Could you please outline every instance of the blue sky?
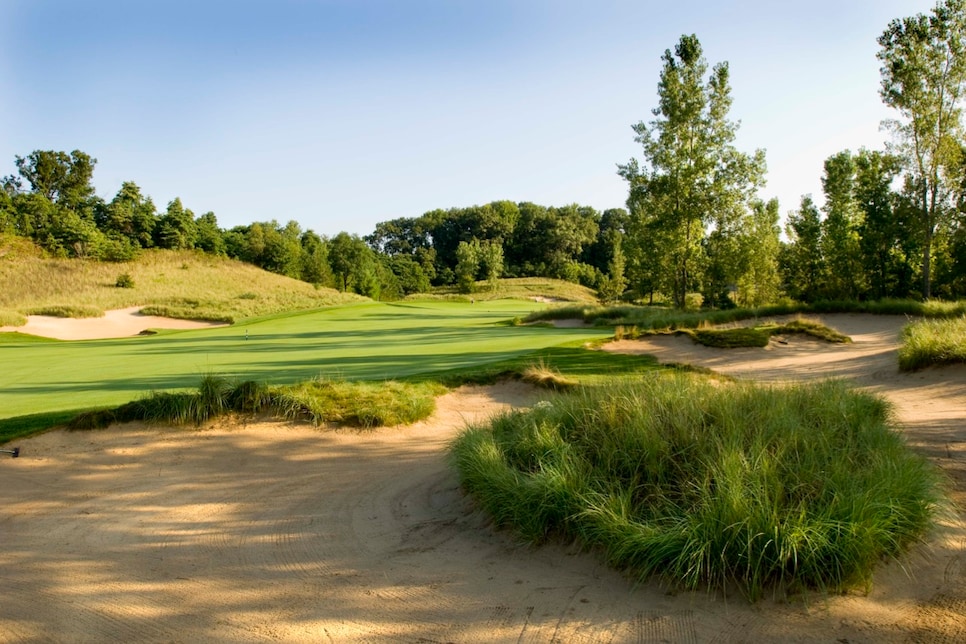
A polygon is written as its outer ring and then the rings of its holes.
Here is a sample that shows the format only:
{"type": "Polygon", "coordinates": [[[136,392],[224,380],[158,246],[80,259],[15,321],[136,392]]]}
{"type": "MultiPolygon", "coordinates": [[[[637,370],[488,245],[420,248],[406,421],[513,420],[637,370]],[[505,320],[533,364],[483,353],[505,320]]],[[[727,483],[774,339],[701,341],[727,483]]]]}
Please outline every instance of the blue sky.
{"type": "Polygon", "coordinates": [[[364,0],[180,1],[0,0],[0,176],[15,172],[14,157],[37,149],[82,150],[98,159],[93,181],[98,194],[109,201],[125,180],[134,180],[161,210],[176,196],[197,214],[213,210],[223,228],[276,218],[331,236],[343,230],[364,236],[380,221],[503,199],[553,205],[576,203],[602,209],[624,206],[626,187],[615,166],[641,154],[630,125],[653,118],[662,53],[686,33],[697,33],[709,64],[729,61],[734,101],[730,117],[741,122],[737,144],[743,152],[764,147],[770,173],[762,198],[779,197],[782,213],[797,207],[802,193],[820,198],[823,159],[841,150],[883,146],[880,121],[893,115],[880,103],[876,39],[891,19],[931,10],[933,0],[706,1],[364,0]]]}

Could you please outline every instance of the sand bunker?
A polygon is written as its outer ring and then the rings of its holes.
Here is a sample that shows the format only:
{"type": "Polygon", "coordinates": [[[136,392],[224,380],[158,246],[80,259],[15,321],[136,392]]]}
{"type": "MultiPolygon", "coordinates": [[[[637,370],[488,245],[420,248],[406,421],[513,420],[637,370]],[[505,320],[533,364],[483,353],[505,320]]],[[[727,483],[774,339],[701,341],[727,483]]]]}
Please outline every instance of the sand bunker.
{"type": "MultiPolygon", "coordinates": [[[[4,498],[0,511],[0,641],[415,642],[762,642],[839,642],[966,641],[966,531],[957,520],[900,564],[883,564],[869,594],[764,600],[750,606],[742,597],[668,591],[655,581],[638,585],[608,568],[594,555],[560,543],[532,549],[493,529],[461,494],[446,455],[447,445],[462,427],[504,409],[533,404],[542,394],[517,382],[484,388],[463,388],[439,398],[436,415],[417,425],[371,431],[325,431],[284,423],[219,424],[199,431],[127,425],[90,433],[52,432],[20,442],[22,457],[0,460],[4,498]]],[[[894,354],[900,319],[834,315],[824,321],[856,339],[854,345],[831,345],[794,337],[766,349],[727,351],[705,349],[679,337],[610,345],[609,350],[655,353],[663,360],[690,361],[733,373],[775,379],[844,375],[893,399],[913,443],[952,475],[958,500],[966,500],[966,371],[957,368],[898,374],[894,354]]]]}
{"type": "Polygon", "coordinates": [[[15,332],[64,340],[101,339],[124,337],[137,335],[146,329],[194,329],[227,326],[221,323],[193,320],[174,319],[165,317],[144,315],[139,313],[140,307],[129,308],[107,311],[102,318],[65,318],[49,316],[28,316],[26,324],[18,327],[8,326],[0,327],[0,332],[15,332]]]}

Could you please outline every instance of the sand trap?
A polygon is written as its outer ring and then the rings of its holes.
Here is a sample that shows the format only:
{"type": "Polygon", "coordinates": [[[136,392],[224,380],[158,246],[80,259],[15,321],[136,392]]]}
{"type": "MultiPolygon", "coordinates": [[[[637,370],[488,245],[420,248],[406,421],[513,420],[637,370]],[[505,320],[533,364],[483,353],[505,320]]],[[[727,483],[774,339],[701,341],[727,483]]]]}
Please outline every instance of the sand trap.
{"type": "MultiPolygon", "coordinates": [[[[422,642],[835,642],[966,641],[966,530],[957,522],[901,562],[882,565],[870,593],[746,603],[741,597],[669,592],[655,581],[637,585],[609,569],[595,555],[561,544],[532,549],[493,529],[463,496],[446,456],[446,446],[463,426],[500,410],[532,404],[541,394],[517,382],[484,388],[464,388],[439,398],[436,415],[422,424],[367,432],[327,431],[283,423],[222,424],[199,431],[129,425],[89,433],[52,432],[21,442],[22,457],[0,459],[4,498],[0,510],[0,641],[422,642]]],[[[663,360],[689,360],[735,373],[777,379],[845,374],[893,399],[913,443],[951,473],[959,500],[966,498],[966,370],[955,368],[906,375],[896,372],[894,351],[900,319],[837,315],[825,321],[856,339],[853,345],[840,346],[789,338],[789,344],[736,352],[704,349],[679,338],[612,345],[609,349],[655,353],[663,360]]]]}
{"type": "Polygon", "coordinates": [[[49,316],[28,316],[26,324],[18,327],[8,326],[0,327],[0,332],[15,332],[63,340],[101,339],[134,336],[147,329],[194,329],[227,326],[223,323],[178,319],[156,316],[142,315],[138,312],[141,307],[129,307],[129,308],[107,311],[102,318],[64,318],[49,316]]]}

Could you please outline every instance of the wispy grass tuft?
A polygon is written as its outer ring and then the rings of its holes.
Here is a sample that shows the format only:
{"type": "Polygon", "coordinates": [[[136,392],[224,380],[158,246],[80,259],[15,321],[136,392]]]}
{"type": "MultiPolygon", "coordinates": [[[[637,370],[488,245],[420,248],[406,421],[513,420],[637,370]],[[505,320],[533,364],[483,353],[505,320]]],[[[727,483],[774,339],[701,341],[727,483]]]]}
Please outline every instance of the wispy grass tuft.
{"type": "Polygon", "coordinates": [[[525,367],[521,373],[520,378],[524,381],[543,388],[559,391],[570,389],[577,386],[578,382],[572,378],[565,377],[561,373],[544,361],[540,360],[525,367]]]}
{"type": "Polygon", "coordinates": [[[952,319],[931,319],[919,321],[905,326],[901,334],[901,344],[898,351],[899,369],[905,371],[910,371],[932,366],[966,363],[966,316],[952,319]]]}
{"type": "Polygon", "coordinates": [[[526,539],[535,543],[550,538],[574,539],[603,553],[608,562],[641,578],[659,575],[684,588],[724,588],[735,582],[753,599],[770,587],[794,590],[814,588],[839,589],[868,584],[875,566],[883,557],[896,557],[927,532],[943,500],[937,472],[922,458],[909,450],[892,426],[891,411],[883,400],[833,382],[779,388],[705,381],[693,375],[675,374],[624,382],[618,386],[582,388],[574,394],[561,394],[530,411],[513,411],[495,419],[490,426],[469,429],[454,442],[452,453],[463,486],[498,525],[511,527],[526,539]]]}

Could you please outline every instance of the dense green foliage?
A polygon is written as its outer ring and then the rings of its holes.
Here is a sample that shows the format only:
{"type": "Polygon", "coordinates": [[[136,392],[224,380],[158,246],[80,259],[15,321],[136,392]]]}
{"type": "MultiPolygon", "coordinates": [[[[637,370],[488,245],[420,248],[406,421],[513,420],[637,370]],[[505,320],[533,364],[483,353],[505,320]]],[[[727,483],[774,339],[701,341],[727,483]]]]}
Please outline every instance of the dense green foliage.
{"type": "Polygon", "coordinates": [[[892,427],[887,403],[834,382],[781,388],[711,383],[693,376],[665,374],[561,395],[528,411],[513,411],[495,419],[490,426],[471,428],[455,441],[452,454],[463,486],[499,526],[508,526],[531,543],[553,538],[574,539],[601,552],[610,563],[643,579],[658,574],[676,585],[723,587],[735,582],[751,597],[760,596],[768,587],[837,589],[867,582],[881,558],[898,555],[929,528],[942,498],[937,474],[925,460],[908,449],[892,427]]]}
{"type": "MultiPolygon", "coordinates": [[[[630,184],[628,204],[631,213],[629,242],[638,261],[632,274],[641,289],[669,294],[676,307],[685,308],[687,293],[702,289],[708,302],[727,301],[727,287],[746,275],[750,257],[766,252],[769,246],[756,244],[749,225],[751,198],[763,180],[765,165],[763,150],[752,156],[738,152],[733,145],[738,126],[727,118],[731,103],[728,64],[716,64],[706,82],[707,64],[696,36],[682,36],[674,51],[666,50],[658,89],[660,106],[654,110],[656,118],[651,124],[639,123],[633,127],[646,157],[643,166],[636,159],[620,167],[620,173],[630,184]]],[[[777,241],[777,227],[768,235],[777,241]]],[[[777,243],[771,249],[777,253],[777,243]]]]}

